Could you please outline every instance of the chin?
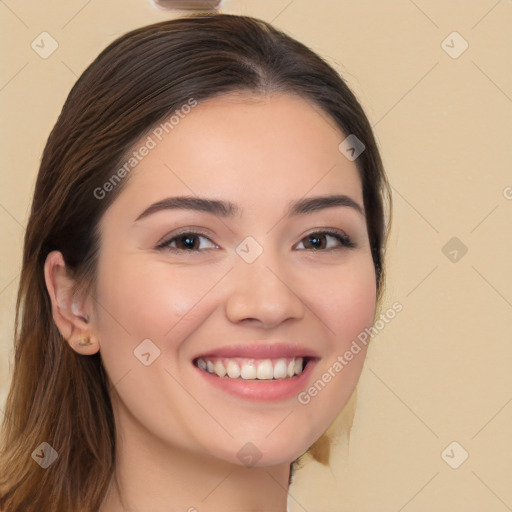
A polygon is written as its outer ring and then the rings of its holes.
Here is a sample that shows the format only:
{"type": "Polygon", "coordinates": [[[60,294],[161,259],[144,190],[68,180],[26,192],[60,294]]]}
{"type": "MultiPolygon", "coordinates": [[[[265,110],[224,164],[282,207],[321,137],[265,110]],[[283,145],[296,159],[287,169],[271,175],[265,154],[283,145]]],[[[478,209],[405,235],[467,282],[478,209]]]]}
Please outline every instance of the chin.
{"type": "Polygon", "coordinates": [[[248,440],[247,438],[243,439],[235,440],[226,447],[226,451],[212,450],[211,453],[216,457],[232,464],[249,467],[268,467],[289,464],[305,453],[314,442],[316,438],[312,440],[306,440],[302,443],[298,444],[296,438],[294,444],[290,446],[290,440],[291,435],[285,439],[281,437],[271,441],[263,435],[259,439],[248,440]],[[238,448],[233,452],[233,446],[238,448]]]}

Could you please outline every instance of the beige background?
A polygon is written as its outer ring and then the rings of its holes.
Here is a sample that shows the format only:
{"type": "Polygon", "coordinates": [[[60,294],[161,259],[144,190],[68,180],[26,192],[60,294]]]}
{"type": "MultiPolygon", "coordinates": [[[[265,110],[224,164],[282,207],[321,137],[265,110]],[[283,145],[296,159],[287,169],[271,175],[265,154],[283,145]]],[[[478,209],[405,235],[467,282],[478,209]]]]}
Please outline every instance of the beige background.
{"type": "MultiPolygon", "coordinates": [[[[358,408],[348,456],[340,447],[335,454],[331,469],[311,464],[301,471],[291,490],[292,511],[377,511],[500,512],[512,509],[512,343],[510,338],[512,305],[512,143],[512,3],[508,0],[453,1],[401,0],[384,1],[228,0],[223,3],[223,12],[250,14],[274,23],[328,59],[340,71],[361,100],[374,127],[394,193],[394,227],[389,247],[389,281],[383,309],[399,300],[404,310],[374,338],[359,386],[358,408]],[[470,456],[458,469],[452,469],[440,455],[453,440],[460,444],[444,457],[451,462],[458,461],[463,448],[470,456]],[[470,47],[457,58],[450,57],[462,49],[465,40],[470,47]],[[457,245],[442,249],[455,236],[457,245]],[[461,257],[460,244],[467,246],[467,253],[461,257]]],[[[3,65],[0,80],[1,135],[0,200],[0,411],[8,388],[14,304],[24,227],[41,152],[67,94],[80,73],[108,43],[130,29],[177,15],[156,10],[148,0],[55,0],[51,2],[0,0],[0,39],[3,65]],[[30,44],[45,30],[58,42],[58,49],[46,60],[33,51],[30,44]]]]}

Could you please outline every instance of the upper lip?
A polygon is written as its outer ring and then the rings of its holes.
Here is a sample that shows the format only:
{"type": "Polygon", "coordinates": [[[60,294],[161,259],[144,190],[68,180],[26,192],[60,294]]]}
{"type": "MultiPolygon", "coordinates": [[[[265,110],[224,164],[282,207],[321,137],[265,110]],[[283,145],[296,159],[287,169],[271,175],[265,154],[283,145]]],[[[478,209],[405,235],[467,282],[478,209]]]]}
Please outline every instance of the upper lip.
{"type": "Polygon", "coordinates": [[[318,354],[309,348],[283,343],[261,343],[259,344],[246,344],[232,345],[210,350],[206,352],[197,355],[194,359],[201,358],[215,357],[236,358],[234,357],[261,359],[272,358],[287,358],[296,357],[319,358],[318,354]]]}

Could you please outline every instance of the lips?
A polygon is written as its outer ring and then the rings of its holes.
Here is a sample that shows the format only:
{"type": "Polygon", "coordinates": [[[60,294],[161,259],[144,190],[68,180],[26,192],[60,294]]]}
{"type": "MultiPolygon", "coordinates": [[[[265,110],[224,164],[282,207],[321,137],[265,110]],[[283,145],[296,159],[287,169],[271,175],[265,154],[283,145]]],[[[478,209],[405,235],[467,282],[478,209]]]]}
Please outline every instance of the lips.
{"type": "MultiPolygon", "coordinates": [[[[256,378],[253,377],[255,369],[248,366],[243,369],[243,362],[248,360],[242,359],[242,365],[239,364],[240,376],[236,377],[239,373],[231,367],[229,371],[234,372],[233,377],[229,377],[228,371],[229,361],[240,361],[241,358],[222,358],[224,369],[217,367],[215,373],[215,364],[211,361],[213,373],[206,368],[201,368],[198,363],[201,357],[194,359],[193,367],[199,379],[209,387],[204,389],[204,393],[210,393],[210,389],[216,389],[245,401],[249,400],[257,402],[274,403],[289,400],[295,400],[300,392],[307,388],[311,381],[318,358],[290,358],[299,364],[302,359],[302,366],[298,368],[299,373],[295,373],[295,365],[293,377],[287,374],[283,377],[284,366],[283,361],[287,358],[253,360],[256,367],[256,378]],[[270,365],[272,361],[273,375],[270,379],[270,365]],[[248,372],[242,377],[241,371],[248,372]],[[258,370],[263,378],[258,378],[258,370]],[[276,378],[276,366],[278,373],[278,378],[276,378]],[[263,368],[259,368],[263,364],[263,368]]],[[[221,359],[216,359],[217,365],[221,359]]],[[[290,367],[286,366],[287,373],[290,367]]],[[[212,399],[215,395],[209,395],[212,399]]]]}
{"type": "Polygon", "coordinates": [[[266,344],[240,345],[233,345],[220,348],[198,354],[194,357],[194,361],[200,358],[204,359],[225,358],[240,358],[263,359],[296,358],[318,359],[319,355],[311,349],[304,346],[276,343],[270,344],[266,344]]]}
{"type": "Polygon", "coordinates": [[[312,350],[302,346],[278,343],[270,344],[263,344],[243,345],[224,347],[205,352],[193,359],[194,365],[202,376],[210,383],[230,393],[246,398],[261,400],[280,400],[291,397],[295,393],[299,391],[311,374],[312,368],[319,358],[318,354],[312,350]]]}
{"type": "Polygon", "coordinates": [[[293,377],[300,374],[310,360],[318,359],[318,355],[309,349],[295,345],[276,343],[270,344],[261,344],[230,346],[217,349],[200,355],[193,360],[195,366],[204,371],[222,378],[225,377],[234,379],[255,380],[273,380],[293,377]]]}

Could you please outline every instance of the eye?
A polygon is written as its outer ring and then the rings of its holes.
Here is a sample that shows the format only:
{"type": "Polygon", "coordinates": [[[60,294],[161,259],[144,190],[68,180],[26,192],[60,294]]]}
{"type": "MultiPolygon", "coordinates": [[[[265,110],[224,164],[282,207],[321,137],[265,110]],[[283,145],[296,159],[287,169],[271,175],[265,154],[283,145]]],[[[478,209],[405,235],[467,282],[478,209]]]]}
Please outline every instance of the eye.
{"type": "Polygon", "coordinates": [[[345,247],[354,249],[355,245],[347,235],[341,232],[321,231],[323,232],[317,232],[311,233],[301,240],[294,248],[317,251],[316,250],[327,250],[345,247]]]}
{"type": "Polygon", "coordinates": [[[213,248],[218,248],[209,238],[199,233],[191,232],[185,232],[165,239],[157,245],[157,249],[163,250],[195,252],[213,248]]]}

